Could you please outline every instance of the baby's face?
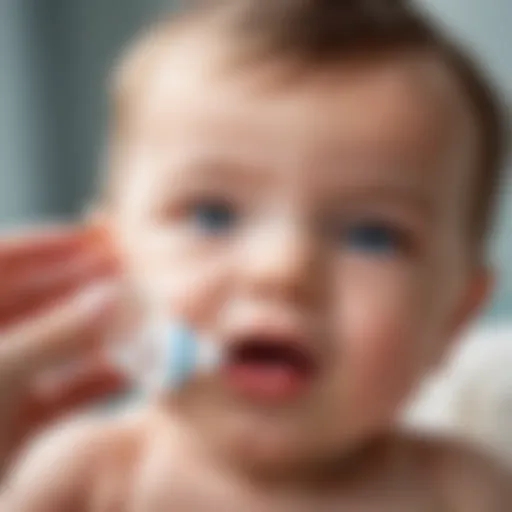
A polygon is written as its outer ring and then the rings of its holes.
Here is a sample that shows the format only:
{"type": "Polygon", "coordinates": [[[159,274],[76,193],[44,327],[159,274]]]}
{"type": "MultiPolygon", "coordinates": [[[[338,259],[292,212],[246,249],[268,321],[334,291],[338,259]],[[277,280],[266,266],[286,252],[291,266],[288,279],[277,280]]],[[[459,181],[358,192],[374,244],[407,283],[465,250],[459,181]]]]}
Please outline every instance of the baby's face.
{"type": "Polygon", "coordinates": [[[437,361],[472,302],[473,277],[467,261],[468,184],[472,159],[472,128],[448,76],[436,65],[423,58],[307,72],[285,83],[281,64],[238,73],[220,72],[213,57],[194,53],[170,56],[134,104],[132,123],[110,222],[130,277],[146,291],[152,306],[187,320],[193,327],[215,337],[226,349],[229,361],[221,372],[185,391],[174,408],[207,439],[252,463],[276,464],[346,450],[356,442],[390,425],[405,397],[424,372],[437,361]]]}

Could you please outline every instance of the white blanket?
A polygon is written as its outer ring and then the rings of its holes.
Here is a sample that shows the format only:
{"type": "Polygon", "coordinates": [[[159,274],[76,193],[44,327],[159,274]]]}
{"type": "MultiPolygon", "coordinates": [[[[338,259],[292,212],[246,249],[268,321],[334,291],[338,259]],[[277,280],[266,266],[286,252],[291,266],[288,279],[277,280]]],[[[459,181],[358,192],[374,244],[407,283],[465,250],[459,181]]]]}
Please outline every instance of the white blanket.
{"type": "Polygon", "coordinates": [[[446,365],[427,384],[407,411],[406,420],[419,427],[438,429],[447,429],[483,443],[496,450],[512,461],[512,324],[491,324],[486,326],[476,328],[468,333],[454,352],[446,365]]]}

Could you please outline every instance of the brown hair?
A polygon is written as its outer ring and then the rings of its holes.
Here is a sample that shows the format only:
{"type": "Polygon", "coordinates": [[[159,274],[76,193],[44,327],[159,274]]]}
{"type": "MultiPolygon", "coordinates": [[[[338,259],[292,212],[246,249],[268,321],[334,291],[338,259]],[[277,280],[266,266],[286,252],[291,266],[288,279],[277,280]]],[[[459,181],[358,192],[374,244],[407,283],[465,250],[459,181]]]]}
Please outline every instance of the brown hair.
{"type": "MultiPolygon", "coordinates": [[[[188,2],[182,13],[184,18],[174,16],[153,28],[143,42],[139,42],[126,59],[127,68],[137,60],[149,66],[149,53],[161,36],[175,32],[181,18],[185,25],[209,22],[216,23],[224,35],[237,42],[236,47],[245,63],[270,56],[296,59],[303,65],[335,64],[342,59],[372,57],[402,52],[431,51],[451,69],[462,91],[469,101],[478,127],[480,142],[477,165],[477,177],[473,186],[474,196],[469,219],[472,239],[478,247],[483,247],[495,206],[497,186],[508,148],[508,135],[503,108],[492,85],[470,57],[454,43],[423,13],[406,0],[210,0],[196,3],[193,9],[188,2]]],[[[115,100],[119,101],[123,89],[127,89],[125,73],[120,73],[114,89],[115,100]]],[[[145,75],[139,67],[137,75],[145,75]]]]}

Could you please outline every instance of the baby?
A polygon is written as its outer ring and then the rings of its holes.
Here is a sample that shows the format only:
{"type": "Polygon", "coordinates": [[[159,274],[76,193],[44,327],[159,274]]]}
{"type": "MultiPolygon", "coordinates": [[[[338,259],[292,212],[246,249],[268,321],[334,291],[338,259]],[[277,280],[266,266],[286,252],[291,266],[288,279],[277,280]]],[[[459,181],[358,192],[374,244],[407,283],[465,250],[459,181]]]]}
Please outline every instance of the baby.
{"type": "Polygon", "coordinates": [[[500,466],[461,443],[402,432],[397,425],[402,405],[429,371],[440,362],[461,329],[473,318],[488,295],[490,279],[483,252],[504,148],[499,109],[484,80],[460,51],[405,0],[346,1],[310,0],[209,1],[153,28],[130,52],[116,72],[108,181],[97,215],[121,257],[126,276],[149,295],[152,307],[183,320],[221,345],[227,357],[222,369],[192,380],[177,392],[160,392],[140,414],[82,424],[49,438],[25,457],[9,482],[4,510],[20,512],[113,512],[218,511],[504,512],[512,509],[512,481],[500,466]]]}

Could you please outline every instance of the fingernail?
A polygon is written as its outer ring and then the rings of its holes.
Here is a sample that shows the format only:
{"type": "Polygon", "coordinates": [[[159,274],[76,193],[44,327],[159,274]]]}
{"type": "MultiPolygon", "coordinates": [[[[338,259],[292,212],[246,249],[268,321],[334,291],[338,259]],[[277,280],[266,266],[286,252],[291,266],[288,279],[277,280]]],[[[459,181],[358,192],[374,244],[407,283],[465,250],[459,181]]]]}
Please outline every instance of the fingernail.
{"type": "Polygon", "coordinates": [[[93,285],[79,295],[77,299],[79,307],[83,314],[91,318],[102,315],[107,309],[109,310],[116,302],[120,294],[120,288],[118,284],[114,282],[107,281],[93,285]]]}

